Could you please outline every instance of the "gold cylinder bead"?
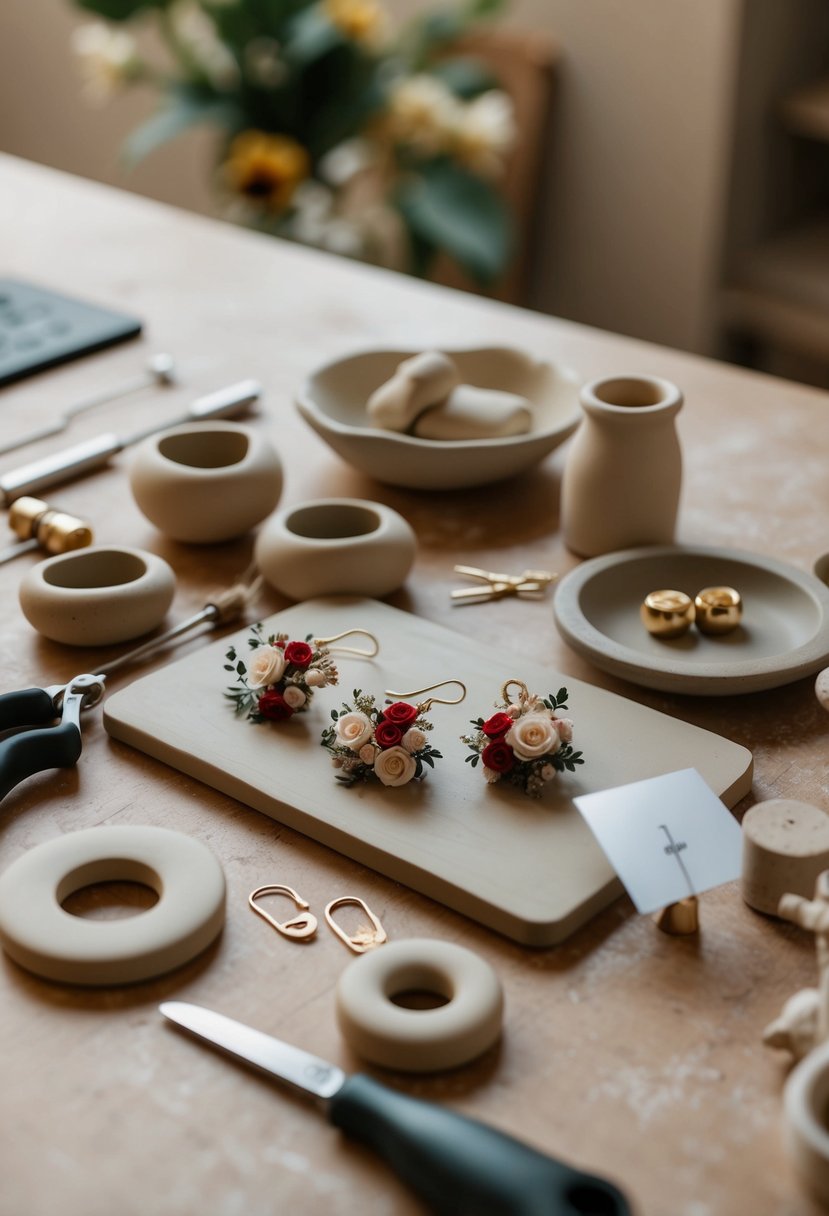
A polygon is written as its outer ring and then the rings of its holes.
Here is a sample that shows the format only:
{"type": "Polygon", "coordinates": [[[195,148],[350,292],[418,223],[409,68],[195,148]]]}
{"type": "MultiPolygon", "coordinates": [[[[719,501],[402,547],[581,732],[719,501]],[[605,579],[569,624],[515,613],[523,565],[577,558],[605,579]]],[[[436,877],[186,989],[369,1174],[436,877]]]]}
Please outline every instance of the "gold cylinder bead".
{"type": "Polygon", "coordinates": [[[15,500],[9,508],[8,519],[9,526],[20,540],[28,540],[36,535],[37,527],[39,521],[50,508],[45,501],[29,496],[24,496],[15,500]]]}
{"type": "Polygon", "coordinates": [[[640,617],[647,631],[654,636],[663,639],[669,639],[678,637],[685,633],[694,621],[695,615],[694,603],[688,595],[680,591],[669,589],[662,589],[648,593],[640,608],[640,617]]]}
{"type": "Polygon", "coordinates": [[[42,517],[37,526],[37,539],[41,547],[51,554],[55,555],[86,547],[92,543],[93,535],[89,526],[82,520],[69,514],[49,509],[42,517]]]}
{"type": "Polygon", "coordinates": [[[696,624],[699,630],[706,635],[721,635],[733,631],[741,622],[743,611],[742,599],[738,591],[729,586],[714,586],[705,588],[698,593],[695,598],[696,624]]]}

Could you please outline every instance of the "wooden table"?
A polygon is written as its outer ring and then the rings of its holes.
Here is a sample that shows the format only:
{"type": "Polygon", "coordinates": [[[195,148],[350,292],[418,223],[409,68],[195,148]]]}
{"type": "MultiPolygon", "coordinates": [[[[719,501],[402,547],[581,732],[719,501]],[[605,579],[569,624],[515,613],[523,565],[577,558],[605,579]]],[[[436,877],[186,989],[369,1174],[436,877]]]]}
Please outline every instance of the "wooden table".
{"type": "MultiPolygon", "coordinates": [[[[90,715],[78,770],[35,776],[5,799],[1,865],[60,833],[103,823],[163,824],[203,838],[222,860],[229,883],[228,925],[217,945],[191,965],[154,983],[100,991],[51,985],[2,960],[2,1216],[193,1216],[265,1216],[278,1212],[407,1216],[422,1209],[384,1168],[329,1127],[309,1108],[162,1027],[156,1006],[172,996],[225,1011],[354,1070],[360,1066],[338,1036],[332,990],[347,956],[329,933],[302,949],[271,935],[245,905],[248,891],[266,881],[290,882],[318,909],[337,894],[361,893],[394,937],[431,936],[461,942],[488,958],[503,980],[507,1003],[504,1041],[478,1063],[444,1076],[390,1079],[406,1092],[443,1102],[621,1182],[643,1216],[792,1216],[813,1211],[789,1170],[780,1135],[780,1097],[787,1061],[760,1045],[761,1030],[795,989],[815,980],[811,937],[752,913],[733,884],[704,896],[699,938],[667,938],[622,898],[557,950],[525,950],[106,737],[98,715],[90,715]]],[[[760,550],[806,568],[829,544],[829,399],[816,391],[418,283],[222,226],[14,160],[0,159],[0,236],[3,271],[135,311],[147,320],[146,338],[2,391],[3,434],[27,429],[82,395],[130,376],[150,350],[170,349],[181,362],[183,385],[79,418],[70,439],[165,418],[201,392],[253,375],[266,386],[263,422],[282,452],[287,472],[284,502],[332,494],[389,502],[414,524],[420,543],[417,565],[393,604],[497,645],[517,631],[561,671],[607,687],[743,743],[755,753],[755,799],[787,795],[829,807],[828,724],[806,681],[773,692],[732,699],[695,699],[652,693],[606,677],[570,652],[557,636],[548,602],[508,602],[453,611],[448,600],[456,560],[495,568],[572,567],[557,530],[557,500],[565,448],[520,481],[461,493],[419,494],[377,485],[342,463],[300,422],[290,401],[296,384],[317,361],[363,345],[511,343],[575,366],[587,378],[610,372],[653,372],[678,382],[688,400],[679,420],[687,467],[679,539],[760,550]]],[[[230,583],[250,559],[249,540],[202,550],[165,541],[133,506],[120,458],[109,471],[68,486],[53,498],[95,524],[98,540],[138,545],[167,557],[178,573],[175,619],[199,608],[209,590],[230,583]]],[[[78,670],[79,654],[37,637],[18,612],[15,590],[30,557],[0,568],[5,619],[0,651],[5,689],[60,681],[78,670]]],[[[286,606],[274,593],[264,593],[259,614],[286,606]]]]}

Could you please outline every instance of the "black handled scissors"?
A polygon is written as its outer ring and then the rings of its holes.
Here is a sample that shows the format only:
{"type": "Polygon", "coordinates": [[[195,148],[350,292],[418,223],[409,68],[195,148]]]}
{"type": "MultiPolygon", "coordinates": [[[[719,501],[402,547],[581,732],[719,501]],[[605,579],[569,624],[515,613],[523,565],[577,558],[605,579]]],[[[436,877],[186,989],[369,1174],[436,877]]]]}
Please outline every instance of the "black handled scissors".
{"type": "Polygon", "coordinates": [[[105,681],[104,676],[85,673],[76,676],[65,684],[42,688],[34,687],[0,695],[0,731],[7,735],[0,743],[0,801],[24,779],[38,772],[53,768],[68,768],[76,764],[82,752],[81,713],[99,703],[104,693],[105,681]]]}

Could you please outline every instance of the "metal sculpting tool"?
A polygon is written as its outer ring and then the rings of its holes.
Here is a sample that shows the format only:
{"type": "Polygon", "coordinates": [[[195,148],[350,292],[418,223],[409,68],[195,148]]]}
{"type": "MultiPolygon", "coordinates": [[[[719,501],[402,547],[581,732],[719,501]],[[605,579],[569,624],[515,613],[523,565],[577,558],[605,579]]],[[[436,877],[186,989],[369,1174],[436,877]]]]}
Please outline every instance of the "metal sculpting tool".
{"type": "Polygon", "coordinates": [[[160,1005],[161,1014],[193,1035],[285,1084],[290,1089],[312,1099],[335,1127],[372,1148],[425,1201],[431,1211],[448,1216],[470,1213],[482,1216],[630,1216],[630,1207],[620,1191],[602,1178],[576,1170],[492,1128],[431,1103],[414,1099],[389,1089],[363,1074],[348,1076],[339,1067],[213,1011],[189,1003],[172,1001],[160,1005]]]}
{"type": "Polygon", "coordinates": [[[68,428],[74,418],[93,409],[154,385],[167,386],[175,384],[174,359],[167,353],[157,353],[147,360],[145,371],[114,389],[107,389],[65,409],[57,420],[40,428],[34,429],[0,446],[0,456],[27,445],[63,432],[68,428]]]}
{"type": "Polygon", "coordinates": [[[114,455],[152,435],[183,423],[218,418],[234,417],[256,402],[261,394],[261,385],[253,380],[244,380],[194,401],[183,414],[146,428],[122,438],[112,433],[105,433],[3,474],[0,478],[0,493],[3,505],[7,506],[20,496],[36,494],[46,488],[87,474],[106,466],[114,455]]]}

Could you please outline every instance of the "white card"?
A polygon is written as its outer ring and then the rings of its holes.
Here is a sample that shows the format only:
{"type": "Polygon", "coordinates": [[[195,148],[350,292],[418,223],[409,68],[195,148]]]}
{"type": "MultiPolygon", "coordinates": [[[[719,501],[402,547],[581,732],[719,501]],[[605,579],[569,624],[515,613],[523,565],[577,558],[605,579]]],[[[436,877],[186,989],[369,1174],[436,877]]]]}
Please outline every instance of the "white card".
{"type": "Polygon", "coordinates": [[[742,832],[738,823],[693,767],[573,799],[641,914],[648,913],[739,877],[742,869],[742,832]]]}

